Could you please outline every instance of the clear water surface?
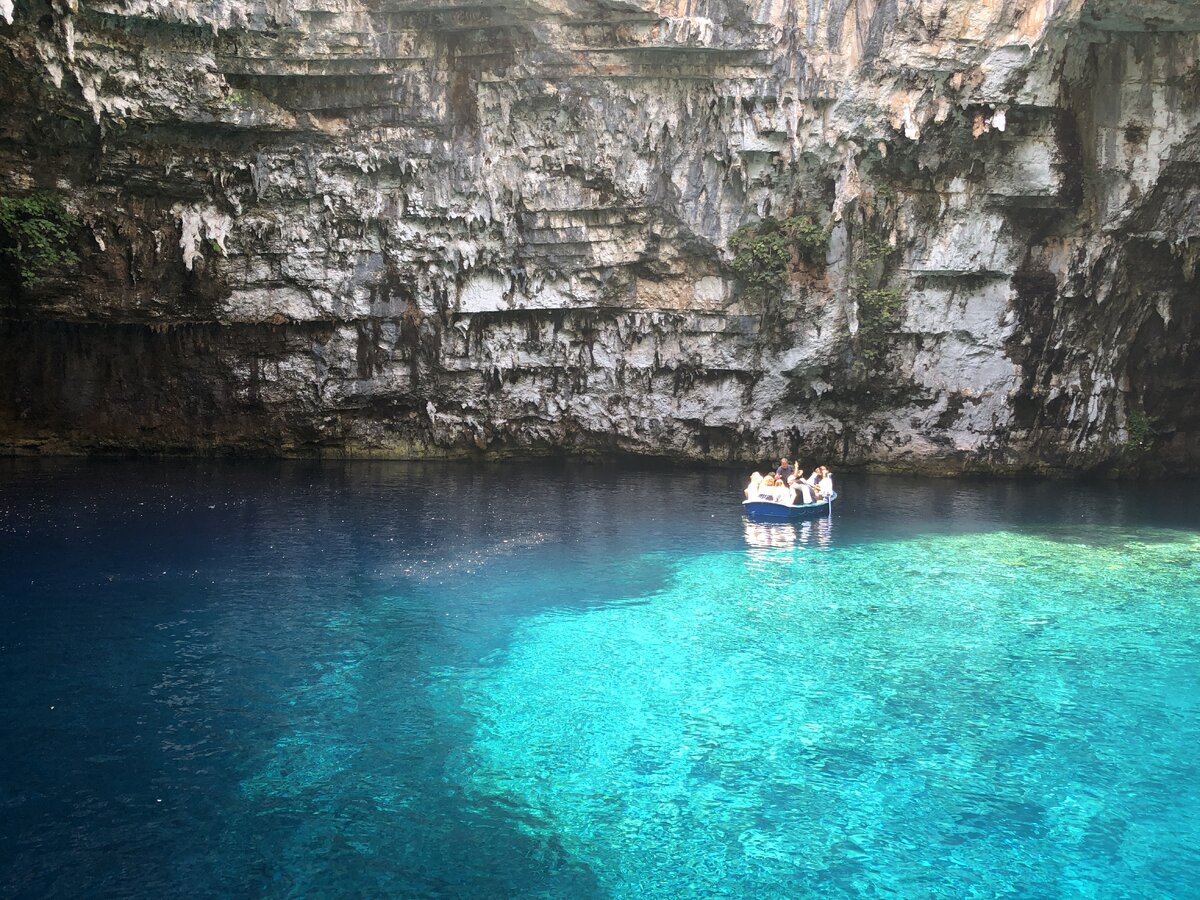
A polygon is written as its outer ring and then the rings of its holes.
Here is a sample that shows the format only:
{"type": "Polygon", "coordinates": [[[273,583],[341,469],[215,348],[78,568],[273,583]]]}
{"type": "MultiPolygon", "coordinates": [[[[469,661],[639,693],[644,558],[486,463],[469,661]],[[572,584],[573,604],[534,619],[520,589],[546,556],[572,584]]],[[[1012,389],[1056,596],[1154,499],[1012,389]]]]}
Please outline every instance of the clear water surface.
{"type": "Polygon", "coordinates": [[[755,526],[742,521],[737,475],[553,463],[478,467],[361,463],[0,461],[0,896],[20,896],[903,897],[1184,897],[1200,893],[1200,494],[1197,484],[1127,486],[846,475],[834,515],[797,525],[755,526]]]}

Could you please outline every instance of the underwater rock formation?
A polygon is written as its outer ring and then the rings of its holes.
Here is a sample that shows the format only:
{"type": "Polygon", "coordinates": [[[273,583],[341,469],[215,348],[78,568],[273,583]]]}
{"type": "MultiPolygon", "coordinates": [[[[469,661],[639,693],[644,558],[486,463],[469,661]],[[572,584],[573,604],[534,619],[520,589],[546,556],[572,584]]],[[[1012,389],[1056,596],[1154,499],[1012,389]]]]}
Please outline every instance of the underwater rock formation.
{"type": "Polygon", "coordinates": [[[119,450],[416,456],[605,451],[728,461],[773,455],[941,469],[1200,469],[1200,64],[1200,2],[1192,0],[639,0],[0,0],[0,194],[55,194],[80,221],[77,267],[61,267],[26,285],[2,264],[0,443],[18,452],[119,450]],[[759,285],[729,247],[736,232],[780,265],[759,285]],[[829,235],[819,254],[800,253],[780,221],[814,221],[829,235]]]}

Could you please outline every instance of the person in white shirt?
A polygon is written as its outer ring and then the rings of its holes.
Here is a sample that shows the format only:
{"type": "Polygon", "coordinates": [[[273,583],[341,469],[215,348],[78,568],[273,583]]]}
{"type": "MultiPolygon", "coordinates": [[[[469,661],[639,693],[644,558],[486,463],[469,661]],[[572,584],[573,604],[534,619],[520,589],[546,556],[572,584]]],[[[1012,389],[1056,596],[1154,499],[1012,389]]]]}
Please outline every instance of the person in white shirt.
{"type": "Polygon", "coordinates": [[[756,499],[758,493],[763,479],[762,474],[756,471],[751,474],[749,483],[743,492],[746,499],[751,500],[756,499]]]}
{"type": "Polygon", "coordinates": [[[775,477],[774,502],[790,506],[793,499],[793,495],[791,489],[782,478],[775,477]]]}
{"type": "Polygon", "coordinates": [[[777,489],[778,497],[777,502],[790,506],[794,505],[796,501],[796,491],[794,485],[790,483],[779,483],[777,489]]]}
{"type": "Polygon", "coordinates": [[[777,498],[775,479],[773,474],[768,473],[762,480],[759,486],[756,499],[771,502],[775,502],[777,498]]]}
{"type": "Polygon", "coordinates": [[[811,488],[816,502],[821,502],[826,498],[821,488],[821,482],[824,476],[825,466],[817,466],[813,471],[810,477],[807,481],[811,488]]]}
{"type": "Polygon", "coordinates": [[[798,494],[799,498],[805,505],[813,502],[812,488],[807,481],[803,479],[803,470],[797,470],[797,474],[793,476],[792,483],[793,490],[798,494]]]}
{"type": "Polygon", "coordinates": [[[831,471],[822,466],[822,477],[818,484],[818,487],[823,498],[828,498],[833,495],[834,490],[831,471]]]}

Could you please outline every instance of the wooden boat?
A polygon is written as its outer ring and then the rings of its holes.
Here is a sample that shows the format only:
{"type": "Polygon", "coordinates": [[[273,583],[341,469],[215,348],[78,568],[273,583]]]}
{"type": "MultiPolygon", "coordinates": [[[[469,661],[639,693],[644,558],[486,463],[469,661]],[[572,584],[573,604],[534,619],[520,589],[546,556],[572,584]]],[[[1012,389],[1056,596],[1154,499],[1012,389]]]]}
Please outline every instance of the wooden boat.
{"type": "Polygon", "coordinates": [[[798,503],[790,506],[779,502],[756,500],[743,500],[743,510],[748,517],[761,520],[771,520],[786,521],[799,518],[817,512],[831,512],[833,502],[839,496],[835,490],[827,499],[816,502],[805,504],[798,503]]]}

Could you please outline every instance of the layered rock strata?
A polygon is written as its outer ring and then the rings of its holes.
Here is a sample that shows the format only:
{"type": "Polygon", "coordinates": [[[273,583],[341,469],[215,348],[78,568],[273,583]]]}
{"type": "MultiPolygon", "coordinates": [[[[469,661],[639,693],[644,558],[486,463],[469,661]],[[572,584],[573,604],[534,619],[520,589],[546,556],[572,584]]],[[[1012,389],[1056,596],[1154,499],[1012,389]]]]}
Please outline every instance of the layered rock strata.
{"type": "Polygon", "coordinates": [[[1200,2],[1082,0],[131,0],[0,0],[0,192],[57,194],[80,220],[79,266],[49,273],[30,286],[2,270],[0,441],[11,450],[227,451],[411,456],[600,451],[728,461],[778,454],[939,469],[1200,469],[1200,281],[1200,2]],[[830,235],[824,261],[794,253],[779,290],[754,290],[734,272],[730,240],[737,228],[792,215],[816,220],[830,235]]]}

